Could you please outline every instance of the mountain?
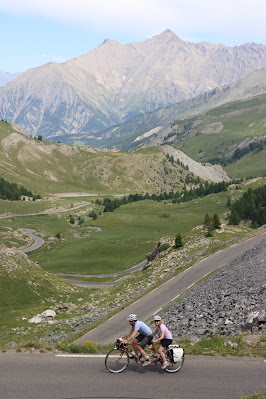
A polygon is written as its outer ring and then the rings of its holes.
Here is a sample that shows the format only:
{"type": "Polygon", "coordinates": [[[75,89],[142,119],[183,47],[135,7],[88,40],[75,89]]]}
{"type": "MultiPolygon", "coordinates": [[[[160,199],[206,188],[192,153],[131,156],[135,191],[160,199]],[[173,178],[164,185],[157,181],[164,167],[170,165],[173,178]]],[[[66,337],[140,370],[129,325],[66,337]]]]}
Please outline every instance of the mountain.
{"type": "Polygon", "coordinates": [[[10,73],[3,70],[0,70],[0,87],[4,86],[5,85],[17,77],[20,73],[10,73]]]}
{"type": "Polygon", "coordinates": [[[260,69],[229,85],[222,86],[201,94],[189,100],[181,102],[165,108],[161,108],[149,113],[140,114],[130,119],[126,122],[120,125],[99,132],[89,137],[85,135],[71,135],[64,137],[66,142],[74,142],[80,139],[83,143],[98,147],[117,148],[128,151],[142,146],[153,145],[158,145],[164,143],[165,137],[173,132],[171,126],[175,120],[182,120],[201,113],[223,104],[238,100],[242,100],[266,93],[266,69],[260,69]]]}
{"type": "MultiPolygon", "coordinates": [[[[45,138],[66,140],[67,135],[74,134],[80,137],[94,136],[98,132],[112,126],[117,125],[140,113],[145,113],[189,99],[207,91],[226,84],[230,84],[256,70],[266,67],[266,46],[252,43],[234,47],[229,47],[202,42],[197,44],[183,41],[173,32],[167,30],[161,34],[153,37],[142,43],[121,44],[112,40],[106,40],[97,48],[80,57],[68,61],[62,64],[50,63],[26,71],[0,90],[0,118],[19,124],[27,134],[41,135],[45,138]]],[[[95,141],[100,144],[102,138],[100,134],[95,141]]]]}

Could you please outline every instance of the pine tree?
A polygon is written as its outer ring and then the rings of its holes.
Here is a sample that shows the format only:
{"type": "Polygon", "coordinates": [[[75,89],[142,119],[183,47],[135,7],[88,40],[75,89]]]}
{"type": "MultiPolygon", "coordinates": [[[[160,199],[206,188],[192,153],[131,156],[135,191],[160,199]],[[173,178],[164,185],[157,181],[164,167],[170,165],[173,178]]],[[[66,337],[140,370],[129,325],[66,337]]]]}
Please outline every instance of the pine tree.
{"type": "Polygon", "coordinates": [[[221,227],[221,223],[219,217],[217,213],[215,213],[213,217],[213,225],[214,229],[220,229],[221,227]]]}
{"type": "Polygon", "coordinates": [[[226,207],[232,208],[231,207],[231,200],[229,195],[226,205],[226,207]]]}
{"type": "Polygon", "coordinates": [[[182,241],[182,237],[180,233],[179,232],[176,236],[175,241],[175,248],[181,248],[183,245],[182,241]]]}

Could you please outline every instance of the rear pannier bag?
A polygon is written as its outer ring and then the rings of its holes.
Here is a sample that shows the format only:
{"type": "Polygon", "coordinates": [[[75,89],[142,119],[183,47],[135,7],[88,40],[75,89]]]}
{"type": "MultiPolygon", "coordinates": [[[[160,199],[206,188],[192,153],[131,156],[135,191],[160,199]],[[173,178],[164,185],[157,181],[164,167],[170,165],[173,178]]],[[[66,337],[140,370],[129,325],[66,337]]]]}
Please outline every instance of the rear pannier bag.
{"type": "Polygon", "coordinates": [[[177,345],[178,344],[172,344],[174,345],[169,345],[168,348],[170,349],[171,353],[174,363],[175,363],[181,360],[184,354],[184,350],[177,345]]]}

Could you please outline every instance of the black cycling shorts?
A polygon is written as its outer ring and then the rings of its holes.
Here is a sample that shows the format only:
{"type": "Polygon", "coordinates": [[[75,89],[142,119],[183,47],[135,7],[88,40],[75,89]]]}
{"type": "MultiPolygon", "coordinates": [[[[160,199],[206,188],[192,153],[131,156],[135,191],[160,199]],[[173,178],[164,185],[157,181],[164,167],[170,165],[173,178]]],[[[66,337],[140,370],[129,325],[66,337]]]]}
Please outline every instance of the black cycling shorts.
{"type": "Polygon", "coordinates": [[[144,349],[146,345],[150,345],[152,341],[153,337],[153,335],[149,335],[147,336],[143,334],[139,334],[136,338],[137,339],[139,344],[142,349],[144,349]]]}
{"type": "Polygon", "coordinates": [[[163,338],[160,343],[161,343],[161,347],[162,346],[165,348],[169,347],[167,346],[171,344],[172,344],[173,339],[172,341],[172,339],[167,339],[163,338]]]}

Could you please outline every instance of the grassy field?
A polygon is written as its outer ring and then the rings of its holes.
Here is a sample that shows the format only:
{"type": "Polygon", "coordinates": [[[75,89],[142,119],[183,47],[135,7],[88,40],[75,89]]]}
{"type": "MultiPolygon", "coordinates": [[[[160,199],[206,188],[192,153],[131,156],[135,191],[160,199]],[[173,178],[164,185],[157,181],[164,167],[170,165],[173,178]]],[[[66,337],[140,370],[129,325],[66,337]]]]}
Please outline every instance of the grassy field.
{"type": "Polygon", "coordinates": [[[125,205],[119,208],[114,213],[106,213],[100,216],[94,221],[87,221],[81,226],[71,227],[64,218],[57,221],[52,217],[30,218],[27,225],[54,236],[58,231],[65,240],[54,245],[53,249],[41,248],[30,255],[31,259],[39,262],[44,269],[50,272],[94,274],[101,274],[124,270],[143,260],[146,253],[150,252],[162,236],[174,236],[179,232],[186,234],[195,226],[202,223],[206,212],[212,214],[217,212],[221,215],[228,210],[225,206],[227,199],[227,193],[221,193],[185,203],[173,204],[166,202],[142,201],[125,205]],[[74,238],[74,232],[80,230],[85,231],[90,226],[98,226],[103,230],[83,238],[74,238]]]}
{"type": "MultiPolygon", "coordinates": [[[[2,219],[0,230],[0,238],[9,248],[12,244],[19,248],[25,238],[17,232],[22,228],[36,229],[36,234],[41,236],[46,243],[40,248],[28,254],[33,261],[38,261],[46,271],[73,274],[105,274],[125,270],[145,259],[145,254],[151,251],[163,236],[175,236],[179,231],[183,236],[190,232],[193,227],[203,223],[206,213],[223,215],[229,209],[225,206],[229,194],[233,202],[249,187],[253,188],[265,183],[265,179],[256,179],[242,186],[242,190],[231,190],[221,193],[178,204],[172,204],[167,201],[159,202],[147,200],[124,205],[112,212],[99,215],[97,220],[89,219],[88,214],[94,205],[98,214],[103,208],[92,204],[79,209],[71,211],[68,207],[83,203],[79,199],[70,198],[62,200],[53,200],[53,210],[64,208],[68,211],[63,213],[35,216],[28,216],[2,219]],[[84,220],[83,224],[70,225],[70,214],[78,222],[80,217],[84,220]],[[101,231],[95,232],[95,227],[100,227],[101,231]],[[55,237],[60,232],[61,240],[55,237]]],[[[28,204],[23,202],[19,203],[12,202],[9,209],[16,213],[21,205],[24,213],[27,209],[28,204]]],[[[44,208],[46,204],[51,209],[50,203],[42,199],[39,206],[37,202],[31,204],[36,208],[44,208]]],[[[92,202],[92,198],[87,198],[92,202]]]]}

